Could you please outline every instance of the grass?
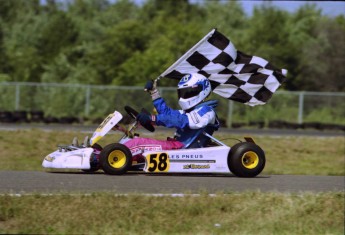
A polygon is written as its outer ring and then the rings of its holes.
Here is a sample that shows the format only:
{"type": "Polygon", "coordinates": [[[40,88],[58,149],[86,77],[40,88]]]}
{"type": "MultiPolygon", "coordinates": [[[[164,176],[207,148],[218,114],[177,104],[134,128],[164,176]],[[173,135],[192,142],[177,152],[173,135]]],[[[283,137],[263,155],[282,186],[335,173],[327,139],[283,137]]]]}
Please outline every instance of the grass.
{"type": "Polygon", "coordinates": [[[18,197],[0,196],[0,233],[49,234],[182,234],[232,234],[344,234],[344,193],[292,194],[250,192],[240,194],[233,193],[227,194],[219,194],[213,197],[207,195],[179,197],[157,197],[137,195],[118,196],[107,193],[87,195],[56,195],[52,196],[32,195],[18,197]]]}
{"type": "MultiPolygon", "coordinates": [[[[263,174],[290,174],[313,175],[345,175],[345,158],[344,154],[345,150],[345,141],[344,137],[269,137],[257,136],[253,139],[265,150],[267,162],[263,174]]],[[[86,133],[63,131],[45,131],[37,130],[4,131],[0,132],[0,162],[1,160],[0,170],[36,170],[40,171],[44,170],[41,166],[42,161],[45,156],[56,149],[57,144],[70,144],[75,135],[80,140],[84,139],[86,133]]],[[[231,138],[244,139],[240,136],[234,136],[227,134],[218,134],[214,135],[219,139],[227,139],[222,141],[231,146],[237,142],[231,138]]],[[[103,146],[112,142],[116,142],[121,135],[113,134],[105,137],[100,143],[103,146]]],[[[164,139],[169,134],[159,132],[154,138],[164,139]]],[[[149,137],[154,137],[150,134],[149,137]]]]}
{"type": "MultiPolygon", "coordinates": [[[[132,194],[124,196],[105,192],[88,195],[81,194],[39,195],[25,195],[21,196],[5,195],[0,195],[0,234],[258,234],[275,234],[279,235],[290,234],[344,234],[344,204],[345,196],[344,192],[304,193],[285,193],[271,192],[265,193],[257,191],[240,193],[230,192],[218,192],[215,196],[211,196],[206,192],[200,192],[200,196],[194,196],[187,193],[185,197],[177,197],[165,196],[161,197],[132,194]]],[[[344,162],[344,137],[262,137],[258,136],[254,139],[266,152],[267,164],[263,174],[297,174],[320,175],[345,175],[344,162]]],[[[83,139],[85,134],[78,132],[30,130],[0,131],[0,170],[36,170],[43,171],[41,163],[44,156],[55,150],[57,144],[69,144],[74,136],[83,139]]],[[[228,138],[241,138],[243,137],[219,134],[215,136],[232,146],[236,141],[228,138]]],[[[100,141],[101,146],[117,140],[120,136],[112,134],[100,141]]],[[[154,137],[163,139],[167,133],[160,133],[154,137]]]]}

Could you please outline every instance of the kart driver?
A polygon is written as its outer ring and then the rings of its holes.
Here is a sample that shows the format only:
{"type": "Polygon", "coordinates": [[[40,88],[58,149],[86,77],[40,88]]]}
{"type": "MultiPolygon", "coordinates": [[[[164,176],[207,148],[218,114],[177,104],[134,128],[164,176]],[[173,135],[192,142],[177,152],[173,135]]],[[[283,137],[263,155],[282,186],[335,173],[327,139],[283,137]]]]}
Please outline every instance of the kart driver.
{"type": "Polygon", "coordinates": [[[153,104],[157,111],[158,115],[153,115],[143,112],[139,113],[136,120],[143,126],[150,124],[172,128],[176,128],[175,138],[169,138],[166,141],[140,137],[134,138],[124,143],[130,150],[135,161],[142,162],[138,159],[135,159],[136,156],[142,156],[143,151],[150,151],[178,149],[185,147],[203,147],[209,139],[205,136],[201,135],[203,131],[212,135],[214,130],[218,130],[219,124],[214,109],[217,105],[217,101],[203,101],[208,97],[211,92],[211,84],[207,78],[200,74],[187,74],[178,82],[178,102],[182,110],[175,110],[169,107],[159,93],[156,86],[156,82],[149,81],[145,86],[145,90],[149,92],[152,98],[153,104]]]}

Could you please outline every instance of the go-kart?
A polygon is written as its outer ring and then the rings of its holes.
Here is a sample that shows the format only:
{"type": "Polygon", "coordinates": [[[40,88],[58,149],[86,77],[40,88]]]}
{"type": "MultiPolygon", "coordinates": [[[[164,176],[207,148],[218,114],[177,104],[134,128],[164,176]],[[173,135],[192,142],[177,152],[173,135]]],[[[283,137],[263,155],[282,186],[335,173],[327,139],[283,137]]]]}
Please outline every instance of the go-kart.
{"type": "MultiPolygon", "coordinates": [[[[138,161],[132,157],[132,152],[123,144],[128,140],[139,136],[135,131],[140,125],[136,119],[138,112],[127,105],[125,109],[128,114],[134,121],[127,126],[119,123],[123,118],[122,114],[117,111],[108,115],[95,131],[90,139],[87,136],[80,146],[75,138],[71,145],[59,146],[57,150],[51,153],[44,158],[42,165],[44,168],[67,169],[80,169],[86,172],[93,172],[102,169],[106,174],[115,175],[122,175],[129,171],[143,171],[147,173],[222,173],[233,174],[239,177],[254,177],[261,173],[265,166],[265,155],[263,150],[249,137],[231,147],[228,146],[205,131],[201,131],[200,135],[208,139],[207,144],[201,147],[196,147],[192,144],[176,150],[158,150],[143,149],[143,161],[138,161]],[[99,140],[111,130],[116,130],[124,133],[123,137],[116,143],[112,143],[107,145],[103,148],[98,144],[99,140]]],[[[142,127],[152,132],[156,129],[150,123],[142,127]]],[[[198,141],[197,137],[192,141],[198,141]]]]}

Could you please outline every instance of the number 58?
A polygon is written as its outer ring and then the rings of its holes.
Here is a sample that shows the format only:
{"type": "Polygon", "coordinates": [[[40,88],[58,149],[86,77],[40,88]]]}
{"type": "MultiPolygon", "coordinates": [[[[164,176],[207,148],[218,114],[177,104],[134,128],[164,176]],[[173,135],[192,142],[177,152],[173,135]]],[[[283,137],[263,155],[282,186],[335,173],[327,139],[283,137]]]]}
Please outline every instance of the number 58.
{"type": "Polygon", "coordinates": [[[169,159],[167,153],[158,153],[160,154],[155,153],[154,154],[150,154],[146,157],[148,165],[147,171],[150,172],[166,172],[169,170],[170,162],[169,164],[169,159]]]}

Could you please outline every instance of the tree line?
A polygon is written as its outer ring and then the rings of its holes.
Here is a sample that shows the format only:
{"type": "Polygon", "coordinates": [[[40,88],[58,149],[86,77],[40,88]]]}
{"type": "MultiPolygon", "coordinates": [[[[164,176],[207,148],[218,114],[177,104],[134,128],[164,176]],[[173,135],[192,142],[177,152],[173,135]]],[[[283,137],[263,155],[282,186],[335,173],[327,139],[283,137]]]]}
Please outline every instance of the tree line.
{"type": "MultiPolygon", "coordinates": [[[[288,79],[283,87],[287,90],[326,91],[345,91],[345,20],[344,15],[333,17],[323,15],[321,10],[314,5],[306,4],[293,13],[274,7],[268,2],[255,8],[251,16],[246,15],[239,1],[204,1],[195,5],[186,0],[148,0],[139,5],[130,0],[109,1],[105,0],[68,0],[64,1],[48,0],[44,4],[39,0],[0,0],[0,81],[77,83],[101,85],[142,85],[149,79],[153,79],[158,76],[213,28],[216,28],[233,42],[236,48],[246,53],[263,57],[278,67],[289,69],[288,79]]],[[[161,86],[175,86],[177,82],[162,78],[161,86]]]]}

